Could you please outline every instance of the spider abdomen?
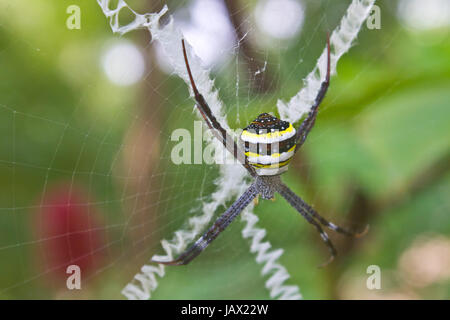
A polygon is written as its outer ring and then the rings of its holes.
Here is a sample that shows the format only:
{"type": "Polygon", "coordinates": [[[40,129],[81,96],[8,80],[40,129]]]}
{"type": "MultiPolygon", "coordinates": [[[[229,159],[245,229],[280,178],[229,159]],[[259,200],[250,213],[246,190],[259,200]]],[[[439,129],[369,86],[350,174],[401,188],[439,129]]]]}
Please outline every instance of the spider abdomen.
{"type": "Polygon", "coordinates": [[[250,165],[254,167],[258,175],[263,176],[268,176],[281,174],[288,169],[288,165],[295,152],[296,142],[296,130],[289,122],[281,120],[267,113],[263,113],[258,116],[251,124],[244,129],[241,135],[241,139],[244,143],[245,149],[245,155],[250,165]]]}

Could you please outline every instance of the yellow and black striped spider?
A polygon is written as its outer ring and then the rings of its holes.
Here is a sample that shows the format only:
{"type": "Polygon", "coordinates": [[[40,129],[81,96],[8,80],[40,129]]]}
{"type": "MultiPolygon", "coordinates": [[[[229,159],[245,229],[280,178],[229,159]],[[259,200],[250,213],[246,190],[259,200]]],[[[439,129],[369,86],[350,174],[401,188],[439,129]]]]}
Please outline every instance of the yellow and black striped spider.
{"type": "Polygon", "coordinates": [[[318,214],[315,210],[292,191],[281,180],[280,175],[287,170],[289,162],[305,141],[315,122],[319,106],[325,95],[329,86],[330,78],[330,43],[328,37],[327,44],[327,72],[325,81],[322,83],[310,112],[296,130],[288,121],[283,121],[267,113],[261,114],[248,126],[244,129],[240,137],[244,146],[244,151],[219,124],[202,95],[198,91],[191,72],[187,57],[184,41],[182,39],[182,45],[185,63],[198,108],[207,125],[214,135],[226,148],[247,170],[255,180],[251,185],[215,222],[194,244],[173,261],[152,261],[168,265],[186,265],[202,252],[243,210],[253,199],[260,196],[264,199],[273,199],[276,191],[311,224],[316,228],[331,253],[330,259],[324,265],[330,263],[337,253],[326,232],[322,229],[321,225],[325,226],[334,231],[350,236],[358,237],[364,234],[367,229],[360,233],[351,232],[328,221],[318,214]]]}

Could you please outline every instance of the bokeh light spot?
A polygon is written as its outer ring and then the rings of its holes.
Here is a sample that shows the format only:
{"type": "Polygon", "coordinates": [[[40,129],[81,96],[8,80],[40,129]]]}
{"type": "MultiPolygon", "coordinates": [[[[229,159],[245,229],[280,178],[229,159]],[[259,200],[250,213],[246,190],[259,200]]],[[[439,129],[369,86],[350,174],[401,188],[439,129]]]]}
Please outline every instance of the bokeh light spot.
{"type": "Polygon", "coordinates": [[[142,79],[145,69],[145,62],[142,54],[135,45],[127,41],[123,41],[114,44],[107,48],[101,59],[103,69],[108,79],[113,83],[120,86],[127,86],[135,84],[142,79]]]}
{"type": "Polygon", "coordinates": [[[292,0],[266,0],[258,3],[258,4],[255,10],[255,18],[258,28],[264,33],[276,39],[289,39],[295,36],[300,32],[304,19],[304,9],[302,4],[300,1],[292,0]]]}
{"type": "Polygon", "coordinates": [[[405,24],[412,29],[419,30],[426,30],[446,27],[450,26],[450,1],[446,0],[430,0],[426,1],[420,0],[401,0],[398,5],[398,15],[405,24]]]}

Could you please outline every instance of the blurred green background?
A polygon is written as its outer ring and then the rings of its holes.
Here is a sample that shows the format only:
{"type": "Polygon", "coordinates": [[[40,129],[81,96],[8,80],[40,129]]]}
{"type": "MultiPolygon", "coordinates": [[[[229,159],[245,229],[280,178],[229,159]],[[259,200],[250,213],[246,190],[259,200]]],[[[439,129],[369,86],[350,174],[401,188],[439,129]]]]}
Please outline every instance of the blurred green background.
{"type": "MultiPolygon", "coordinates": [[[[167,72],[163,55],[145,30],[115,36],[96,1],[78,0],[0,0],[0,299],[66,299],[123,298],[120,292],[153,254],[162,254],[160,239],[171,239],[174,231],[186,225],[187,218],[196,214],[214,190],[219,167],[212,165],[174,165],[170,159],[173,129],[184,128],[193,133],[193,102],[183,81],[167,72]],[[143,59],[146,71],[131,84],[122,82],[128,69],[111,53],[123,44],[131,55],[143,59]],[[82,264],[82,290],[67,290],[65,267],[73,262],[82,264]],[[81,29],[67,29],[67,7],[75,3],[81,10],[81,29]]],[[[282,200],[260,202],[255,211],[274,248],[285,250],[280,260],[292,277],[285,284],[297,284],[305,299],[450,299],[450,153],[450,26],[448,16],[450,1],[410,1],[418,7],[405,14],[405,1],[377,1],[381,15],[381,29],[369,29],[364,25],[353,48],[341,58],[313,130],[283,180],[327,218],[341,225],[358,228],[368,223],[371,228],[367,236],[354,240],[329,233],[340,253],[336,261],[322,270],[316,267],[328,258],[327,250],[313,228],[282,200]],[[381,290],[366,289],[367,267],[377,265],[382,271],[381,290]]],[[[350,1],[293,1],[300,3],[304,16],[297,32],[285,38],[265,34],[258,19],[268,1],[235,1],[225,14],[231,14],[237,36],[245,28],[249,35],[240,44],[222,49],[207,41],[206,48],[228,57],[210,64],[232,128],[243,128],[261,112],[276,112],[276,100],[289,100],[301,87],[303,78],[311,71],[324,47],[327,32],[336,28],[350,1]]],[[[189,267],[167,268],[152,299],[269,299],[260,268],[241,234],[243,225],[239,218],[189,267]]],[[[200,1],[129,1],[130,6],[139,12],[156,12],[167,2],[171,13],[180,19],[182,29],[192,34],[192,21],[209,12],[198,9],[200,1]]]]}

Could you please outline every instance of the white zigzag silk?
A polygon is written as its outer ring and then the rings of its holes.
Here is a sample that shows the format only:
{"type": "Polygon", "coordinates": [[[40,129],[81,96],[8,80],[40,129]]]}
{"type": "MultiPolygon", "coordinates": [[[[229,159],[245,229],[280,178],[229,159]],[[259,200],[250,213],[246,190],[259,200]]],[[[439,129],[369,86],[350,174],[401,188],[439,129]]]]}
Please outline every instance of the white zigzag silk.
{"type": "MultiPolygon", "coordinates": [[[[110,8],[111,0],[96,0],[109,21],[113,32],[122,34],[141,28],[147,28],[153,39],[159,41],[175,72],[179,76],[189,85],[189,81],[180,47],[182,33],[174,24],[172,18],[165,26],[159,25],[159,20],[168,10],[167,5],[158,13],[138,14],[130,8],[124,0],[119,0],[115,8],[110,8]],[[133,21],[125,25],[121,25],[119,19],[119,12],[126,7],[136,17],[133,21]]],[[[211,200],[202,204],[202,214],[188,219],[190,229],[181,229],[175,232],[173,239],[160,241],[167,255],[153,257],[154,259],[169,261],[188,247],[211,222],[215,211],[229,200],[241,194],[249,185],[245,183],[246,171],[239,165],[227,165],[220,168],[220,176],[217,180],[217,189],[211,196],[211,200]]],[[[263,229],[256,227],[257,217],[252,211],[253,207],[249,206],[242,214],[242,219],[246,224],[242,232],[243,237],[251,240],[250,251],[256,254],[256,263],[264,265],[261,272],[262,276],[271,275],[265,284],[271,298],[286,299],[302,299],[298,286],[283,284],[290,277],[285,267],[277,261],[282,254],[282,249],[270,249],[271,245],[268,241],[262,242],[267,232],[263,229]]],[[[337,62],[342,55],[349,50],[363,23],[368,16],[375,0],[353,0],[339,26],[331,35],[330,41],[334,51],[331,57],[331,72],[335,73],[337,62]]],[[[317,65],[304,81],[304,87],[286,104],[279,100],[277,106],[282,119],[294,123],[310,110],[314,99],[325,76],[326,70],[326,55],[325,49],[318,61],[317,65]]],[[[187,43],[187,50],[191,68],[199,91],[201,92],[220,124],[227,130],[229,129],[225,115],[223,104],[220,100],[217,92],[214,88],[214,82],[210,79],[209,72],[201,67],[199,58],[193,52],[191,47],[187,43]]],[[[163,278],[165,274],[164,265],[143,265],[140,273],[121,291],[128,299],[149,299],[158,285],[157,277],[163,278]]],[[[217,140],[209,139],[218,149],[223,148],[217,140]]]]}

